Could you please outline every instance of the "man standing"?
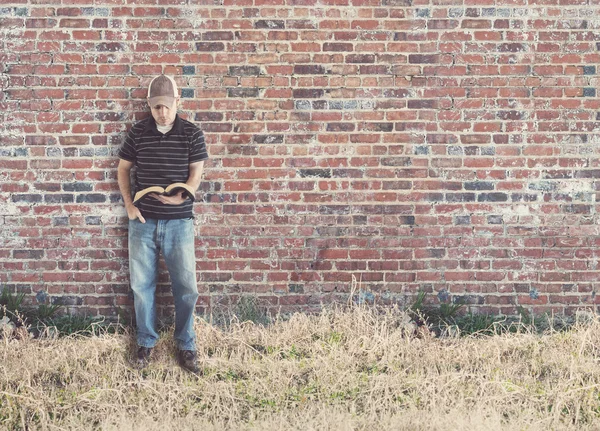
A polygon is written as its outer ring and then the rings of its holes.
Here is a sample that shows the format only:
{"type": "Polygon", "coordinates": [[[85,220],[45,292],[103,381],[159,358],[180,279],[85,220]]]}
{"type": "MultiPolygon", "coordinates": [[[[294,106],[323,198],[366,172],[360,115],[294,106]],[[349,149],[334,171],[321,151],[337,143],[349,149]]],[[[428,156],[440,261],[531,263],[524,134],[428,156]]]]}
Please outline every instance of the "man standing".
{"type": "Polygon", "coordinates": [[[146,366],[159,337],[155,327],[155,293],[158,274],[159,253],[162,251],[170,276],[175,307],[175,331],[174,336],[178,349],[178,359],[182,367],[193,372],[198,372],[194,325],[194,315],[198,292],[196,282],[196,267],[193,216],[193,201],[182,192],[169,196],[154,193],[147,195],[134,205],[132,199],[130,172],[135,165],[135,192],[153,186],[165,187],[176,182],[184,182],[196,191],[199,186],[203,170],[204,160],[208,158],[203,133],[194,124],[181,118],[177,113],[179,98],[176,82],[170,76],[161,75],[153,78],[148,90],[148,101],[152,116],[133,125],[119,153],[118,182],[129,220],[128,240],[129,244],[130,282],[134,297],[134,304],[137,326],[137,349],[136,364],[140,367],[146,366]]]}

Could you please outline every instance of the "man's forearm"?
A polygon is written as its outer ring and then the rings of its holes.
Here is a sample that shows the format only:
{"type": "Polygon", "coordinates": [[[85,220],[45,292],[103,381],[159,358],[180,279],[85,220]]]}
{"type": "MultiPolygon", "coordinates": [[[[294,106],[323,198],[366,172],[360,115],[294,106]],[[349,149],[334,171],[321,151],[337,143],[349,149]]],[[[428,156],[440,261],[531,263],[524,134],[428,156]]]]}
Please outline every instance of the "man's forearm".
{"type": "Polygon", "coordinates": [[[200,162],[194,163],[190,165],[188,181],[187,179],[186,183],[190,186],[196,191],[199,187],[201,180],[203,172],[203,168],[204,162],[202,161],[200,162]]]}
{"type": "Polygon", "coordinates": [[[117,176],[119,188],[122,196],[125,207],[133,204],[131,193],[131,182],[129,172],[129,170],[124,169],[120,168],[117,172],[117,176]]]}

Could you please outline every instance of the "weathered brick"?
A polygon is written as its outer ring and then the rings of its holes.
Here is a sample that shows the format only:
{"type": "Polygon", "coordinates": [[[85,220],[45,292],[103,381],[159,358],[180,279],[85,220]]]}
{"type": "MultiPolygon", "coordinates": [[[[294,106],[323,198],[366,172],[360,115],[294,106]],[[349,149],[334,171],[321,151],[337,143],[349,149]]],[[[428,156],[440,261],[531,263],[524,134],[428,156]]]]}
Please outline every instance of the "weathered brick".
{"type": "Polygon", "coordinates": [[[254,135],[253,137],[253,141],[258,144],[280,144],[284,142],[284,135],[254,135]]]}
{"type": "Polygon", "coordinates": [[[83,194],[78,194],[76,197],[76,202],[79,203],[102,203],[106,202],[107,198],[108,197],[104,194],[94,193],[87,193],[83,194]]]}
{"type": "Polygon", "coordinates": [[[195,121],[201,121],[199,122],[208,121],[222,121],[224,118],[224,114],[219,112],[197,112],[195,115],[195,121]]]}
{"type": "Polygon", "coordinates": [[[331,178],[332,174],[331,175],[331,170],[327,169],[300,169],[299,172],[300,176],[304,178],[309,177],[331,178]]]}
{"type": "Polygon", "coordinates": [[[296,98],[301,98],[305,99],[312,98],[319,98],[323,96],[324,94],[324,90],[322,89],[294,89],[293,92],[293,97],[296,98]]]}
{"type": "Polygon", "coordinates": [[[354,131],[356,126],[352,123],[328,123],[326,129],[327,131],[332,132],[350,131],[354,131]]]}
{"type": "Polygon", "coordinates": [[[202,40],[234,40],[234,33],[230,31],[209,31],[202,34],[202,40]]]}
{"type": "Polygon", "coordinates": [[[521,120],[525,118],[525,114],[524,112],[514,111],[500,111],[497,113],[497,117],[502,120],[521,120]]]}
{"type": "Polygon", "coordinates": [[[17,203],[21,202],[28,203],[32,203],[41,202],[43,198],[43,195],[39,194],[13,194],[12,197],[12,201],[17,203]]]}
{"type": "Polygon", "coordinates": [[[321,75],[326,73],[324,66],[320,65],[295,65],[293,71],[294,74],[321,75]]]}
{"type": "Polygon", "coordinates": [[[436,54],[412,54],[408,56],[409,62],[409,63],[418,64],[425,63],[429,64],[430,63],[435,63],[439,62],[440,58],[440,56],[436,54]]]}
{"type": "Polygon", "coordinates": [[[46,194],[44,197],[44,201],[47,203],[70,203],[74,202],[74,196],[71,194],[46,194]]]}
{"type": "Polygon", "coordinates": [[[243,76],[252,76],[256,75],[256,76],[261,74],[261,70],[260,67],[256,66],[230,66],[229,69],[229,75],[234,76],[238,75],[243,76]]]}
{"type": "Polygon", "coordinates": [[[259,29],[285,29],[285,21],[281,20],[257,20],[254,25],[254,28],[259,29]]]}
{"type": "Polygon", "coordinates": [[[501,52],[515,52],[528,51],[528,46],[527,44],[519,43],[504,43],[498,45],[498,50],[501,52]]]}
{"type": "Polygon", "coordinates": [[[44,250],[36,250],[29,249],[25,250],[13,250],[12,255],[14,259],[33,259],[35,260],[43,258],[45,253],[44,250]]]}
{"type": "Polygon", "coordinates": [[[505,193],[483,193],[478,195],[478,201],[481,202],[503,202],[508,200],[508,195],[505,193]]]}
{"type": "Polygon", "coordinates": [[[323,46],[323,51],[347,52],[350,52],[354,50],[354,46],[352,44],[348,43],[324,43],[323,46]]]}
{"type": "Polygon", "coordinates": [[[195,46],[197,51],[206,51],[211,52],[224,51],[225,47],[225,44],[221,42],[199,42],[195,44],[195,46]]]}
{"type": "Polygon", "coordinates": [[[258,97],[259,93],[259,89],[257,88],[229,88],[228,90],[227,88],[228,97],[237,98],[258,97]]]}

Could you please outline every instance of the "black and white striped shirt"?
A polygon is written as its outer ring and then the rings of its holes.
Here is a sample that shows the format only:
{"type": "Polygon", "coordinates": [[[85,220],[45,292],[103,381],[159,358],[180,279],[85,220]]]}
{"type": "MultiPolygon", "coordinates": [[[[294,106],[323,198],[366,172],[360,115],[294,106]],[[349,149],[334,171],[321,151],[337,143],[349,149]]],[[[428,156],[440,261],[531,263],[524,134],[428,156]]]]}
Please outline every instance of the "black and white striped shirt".
{"type": "MultiPolygon", "coordinates": [[[[152,116],[133,125],[129,132],[127,137],[118,154],[120,158],[134,163],[135,169],[135,182],[134,193],[147,187],[156,186],[166,187],[174,182],[186,182],[189,176],[189,164],[204,160],[208,158],[203,132],[196,126],[190,122],[181,118],[177,115],[171,130],[165,134],[160,133],[152,116]]],[[[157,219],[177,219],[193,217],[193,202],[189,199],[180,205],[168,205],[150,197],[145,197],[136,204],[144,218],[157,219]]]]}

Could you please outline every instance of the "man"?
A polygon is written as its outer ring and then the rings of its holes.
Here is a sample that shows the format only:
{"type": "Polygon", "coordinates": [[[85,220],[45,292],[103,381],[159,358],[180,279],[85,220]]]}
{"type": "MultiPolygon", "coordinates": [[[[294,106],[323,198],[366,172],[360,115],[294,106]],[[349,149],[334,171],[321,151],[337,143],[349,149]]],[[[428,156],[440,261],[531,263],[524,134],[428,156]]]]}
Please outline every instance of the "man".
{"type": "Polygon", "coordinates": [[[152,116],[133,125],[119,153],[118,182],[129,220],[129,247],[130,281],[134,297],[134,304],[137,326],[137,353],[135,361],[140,368],[146,366],[159,337],[155,327],[155,294],[158,271],[159,253],[162,251],[170,276],[175,307],[175,328],[174,337],[177,344],[179,361],[182,367],[193,372],[198,372],[194,325],[194,315],[198,292],[196,282],[196,270],[193,217],[193,201],[182,191],[171,196],[154,193],[147,195],[134,205],[132,199],[130,172],[135,165],[135,192],[153,186],[165,187],[176,182],[184,182],[196,192],[201,180],[204,160],[208,158],[203,133],[196,126],[177,115],[179,97],[176,83],[170,76],[160,75],[151,81],[148,91],[148,101],[152,116]]]}

